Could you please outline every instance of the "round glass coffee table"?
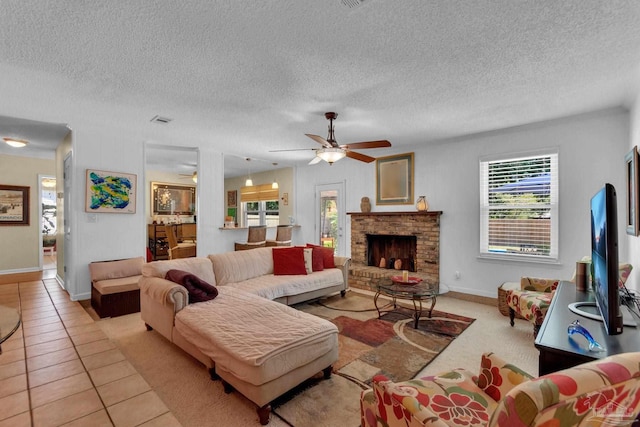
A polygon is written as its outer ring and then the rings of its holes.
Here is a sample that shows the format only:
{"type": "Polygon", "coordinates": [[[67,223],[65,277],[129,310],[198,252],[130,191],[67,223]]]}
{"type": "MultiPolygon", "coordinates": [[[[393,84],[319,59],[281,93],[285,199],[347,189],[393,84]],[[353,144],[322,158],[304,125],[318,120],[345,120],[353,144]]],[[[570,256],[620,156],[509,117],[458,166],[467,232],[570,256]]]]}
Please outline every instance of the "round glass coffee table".
{"type": "Polygon", "coordinates": [[[419,320],[423,313],[423,302],[427,303],[431,302],[427,312],[430,319],[436,303],[437,291],[433,289],[421,279],[417,277],[409,277],[406,281],[400,276],[391,276],[392,284],[377,285],[377,291],[374,297],[374,304],[378,312],[378,317],[392,312],[396,312],[411,318],[414,320],[414,329],[417,329],[419,320]],[[412,313],[408,314],[406,310],[411,311],[411,308],[402,307],[397,304],[397,299],[412,301],[413,305],[412,313]],[[391,298],[390,302],[382,306],[377,305],[380,294],[391,298]]]}
{"type": "Polygon", "coordinates": [[[0,305],[0,354],[2,354],[1,344],[9,338],[18,328],[20,324],[21,320],[20,313],[16,308],[0,305]]]}

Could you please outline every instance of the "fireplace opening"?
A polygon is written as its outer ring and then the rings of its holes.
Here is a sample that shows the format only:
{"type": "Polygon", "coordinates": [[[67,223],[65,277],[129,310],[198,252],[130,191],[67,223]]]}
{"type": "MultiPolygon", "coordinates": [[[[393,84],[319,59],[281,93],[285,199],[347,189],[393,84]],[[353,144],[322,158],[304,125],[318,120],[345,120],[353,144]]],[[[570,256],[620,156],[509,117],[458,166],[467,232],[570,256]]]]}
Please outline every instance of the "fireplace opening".
{"type": "Polygon", "coordinates": [[[397,269],[406,270],[413,272],[417,271],[416,261],[417,245],[417,237],[413,235],[387,235],[367,234],[367,265],[385,268],[395,268],[395,263],[399,260],[400,267],[397,269]],[[384,257],[384,266],[380,263],[384,257]]]}

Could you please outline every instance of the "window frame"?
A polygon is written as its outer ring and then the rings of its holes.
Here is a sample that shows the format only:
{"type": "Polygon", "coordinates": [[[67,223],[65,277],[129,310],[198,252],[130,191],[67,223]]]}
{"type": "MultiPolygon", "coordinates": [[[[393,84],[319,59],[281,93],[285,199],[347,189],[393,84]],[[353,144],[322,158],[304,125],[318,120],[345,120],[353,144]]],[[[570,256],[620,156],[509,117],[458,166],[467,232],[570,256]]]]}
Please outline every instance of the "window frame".
{"type": "MultiPolygon", "coordinates": [[[[512,153],[481,157],[479,161],[479,175],[480,211],[479,216],[480,221],[479,258],[496,259],[507,261],[514,261],[544,263],[558,263],[559,257],[559,158],[557,147],[533,151],[512,153]],[[526,252],[493,252],[489,250],[489,223],[491,208],[489,193],[489,165],[493,163],[503,163],[540,158],[549,158],[551,179],[550,186],[550,197],[549,204],[542,205],[549,208],[550,222],[549,254],[545,255],[533,254],[526,252]]],[[[535,204],[533,205],[518,205],[518,208],[532,209],[541,205],[535,204]]]]}
{"type": "Polygon", "coordinates": [[[248,227],[250,225],[265,225],[270,226],[270,224],[267,224],[267,216],[278,218],[275,222],[279,223],[279,214],[280,216],[279,207],[279,200],[255,200],[253,201],[247,201],[241,202],[242,210],[242,223],[244,227],[248,227]],[[257,214],[259,222],[258,224],[249,224],[249,214],[257,214]],[[278,210],[271,210],[267,209],[267,202],[274,202],[278,203],[278,210]],[[247,205],[247,204],[251,203],[258,203],[258,210],[248,210],[247,205]],[[270,213],[277,213],[277,215],[267,215],[270,213]]]}

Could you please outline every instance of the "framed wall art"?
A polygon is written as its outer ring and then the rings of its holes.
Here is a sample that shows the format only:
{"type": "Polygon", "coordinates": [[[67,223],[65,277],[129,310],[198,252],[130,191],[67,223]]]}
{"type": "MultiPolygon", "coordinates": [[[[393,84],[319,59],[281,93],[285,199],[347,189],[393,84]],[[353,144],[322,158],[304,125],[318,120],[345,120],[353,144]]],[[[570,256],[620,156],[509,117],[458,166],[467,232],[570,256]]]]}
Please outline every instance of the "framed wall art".
{"type": "Polygon", "coordinates": [[[383,157],[376,159],[376,204],[381,205],[406,204],[413,204],[414,198],[414,152],[383,157]]]}
{"type": "Polygon", "coordinates": [[[30,188],[22,186],[0,185],[0,226],[21,225],[30,225],[29,218],[29,204],[30,200],[29,193],[30,188]]]}
{"type": "Polygon", "coordinates": [[[174,184],[157,182],[151,182],[151,202],[153,215],[194,215],[196,204],[196,186],[174,184]]]}
{"type": "Polygon", "coordinates": [[[639,233],[640,224],[639,223],[639,211],[638,207],[639,203],[638,196],[639,186],[639,180],[638,173],[639,169],[638,162],[638,153],[637,146],[634,146],[632,150],[625,155],[627,182],[627,187],[626,222],[626,232],[630,235],[637,236],[639,233]]]}
{"type": "Polygon", "coordinates": [[[230,190],[232,191],[227,191],[227,207],[232,208],[238,207],[237,206],[237,190],[230,190]]]}
{"type": "Polygon", "coordinates": [[[121,213],[132,214],[136,212],[137,178],[136,174],[131,174],[87,169],[86,174],[86,182],[85,211],[95,213],[121,213]]]}

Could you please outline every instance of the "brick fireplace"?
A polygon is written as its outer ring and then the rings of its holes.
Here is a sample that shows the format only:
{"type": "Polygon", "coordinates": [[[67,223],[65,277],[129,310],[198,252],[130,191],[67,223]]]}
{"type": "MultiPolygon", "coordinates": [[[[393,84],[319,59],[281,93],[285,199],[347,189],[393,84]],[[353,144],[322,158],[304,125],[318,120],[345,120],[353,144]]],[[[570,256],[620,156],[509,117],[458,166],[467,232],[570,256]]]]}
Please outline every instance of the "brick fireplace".
{"type": "Polygon", "coordinates": [[[441,211],[415,212],[386,212],[348,213],[351,217],[351,266],[349,274],[349,286],[374,291],[378,284],[390,283],[390,276],[401,275],[401,270],[409,270],[411,276],[417,276],[437,290],[439,283],[439,226],[441,211]],[[397,271],[390,263],[392,258],[400,260],[402,267],[397,271]],[[381,257],[385,257],[385,267],[380,266],[381,257]]]}

